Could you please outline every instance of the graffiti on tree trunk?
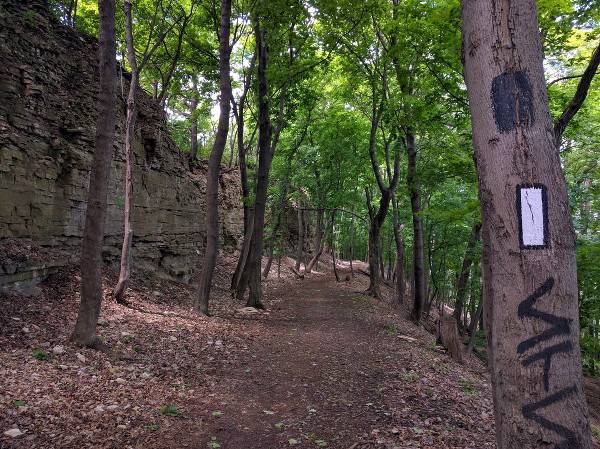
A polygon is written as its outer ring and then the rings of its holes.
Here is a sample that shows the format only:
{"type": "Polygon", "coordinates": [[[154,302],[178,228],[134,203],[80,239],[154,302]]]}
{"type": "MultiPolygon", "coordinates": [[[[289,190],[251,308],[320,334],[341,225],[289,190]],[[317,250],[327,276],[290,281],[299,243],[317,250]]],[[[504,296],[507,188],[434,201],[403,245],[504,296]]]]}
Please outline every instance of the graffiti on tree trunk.
{"type": "MultiPolygon", "coordinates": [[[[534,308],[537,300],[551,293],[555,283],[554,277],[550,277],[531,295],[519,304],[518,311],[518,317],[522,320],[526,318],[532,318],[548,323],[551,327],[529,339],[522,341],[517,347],[518,354],[523,355],[529,350],[537,347],[542,343],[559,336],[569,336],[571,332],[569,320],[534,308]]],[[[578,447],[575,432],[535,413],[539,410],[561,401],[577,392],[577,386],[571,386],[563,389],[539,401],[524,405],[522,409],[523,417],[528,420],[532,420],[563,437],[565,441],[555,447],[555,449],[574,449],[578,447]]],[[[545,391],[549,392],[550,380],[550,372],[552,357],[558,354],[571,352],[573,348],[571,340],[566,340],[539,351],[522,359],[521,363],[524,368],[540,360],[544,361],[543,372],[543,382],[545,391]]]]}

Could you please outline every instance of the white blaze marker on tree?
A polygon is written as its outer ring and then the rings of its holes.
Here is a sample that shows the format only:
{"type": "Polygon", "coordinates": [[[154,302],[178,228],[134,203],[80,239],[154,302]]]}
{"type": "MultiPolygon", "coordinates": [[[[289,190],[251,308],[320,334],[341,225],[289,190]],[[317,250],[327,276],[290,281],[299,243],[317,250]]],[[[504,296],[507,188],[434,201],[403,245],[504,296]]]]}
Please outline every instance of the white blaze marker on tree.
{"type": "Polygon", "coordinates": [[[533,186],[517,186],[517,208],[520,220],[520,244],[522,249],[536,249],[547,248],[548,244],[548,217],[547,190],[545,186],[537,184],[533,186]]]}

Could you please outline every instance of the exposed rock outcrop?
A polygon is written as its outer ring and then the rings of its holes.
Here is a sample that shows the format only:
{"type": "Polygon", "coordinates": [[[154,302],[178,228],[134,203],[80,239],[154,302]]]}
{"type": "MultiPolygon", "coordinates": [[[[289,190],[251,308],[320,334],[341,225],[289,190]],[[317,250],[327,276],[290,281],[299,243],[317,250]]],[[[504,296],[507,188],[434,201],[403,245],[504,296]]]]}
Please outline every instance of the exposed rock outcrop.
{"type": "MultiPolygon", "coordinates": [[[[78,260],[83,228],[96,121],[97,81],[97,41],[58,23],[38,1],[1,0],[0,5],[0,289],[50,272],[56,267],[78,260]]],[[[193,274],[193,257],[202,246],[204,238],[204,193],[206,166],[201,164],[190,173],[186,158],[170,138],[162,108],[146,95],[139,93],[139,115],[134,148],[135,160],[133,266],[187,282],[193,274]]],[[[119,76],[122,88],[118,104],[118,122],[108,200],[109,204],[104,251],[106,262],[118,262],[123,231],[123,209],[125,162],[125,99],[128,87],[127,74],[114,74],[119,76]]],[[[223,246],[232,248],[241,234],[243,224],[238,177],[235,171],[221,176],[221,233],[223,246]]]]}

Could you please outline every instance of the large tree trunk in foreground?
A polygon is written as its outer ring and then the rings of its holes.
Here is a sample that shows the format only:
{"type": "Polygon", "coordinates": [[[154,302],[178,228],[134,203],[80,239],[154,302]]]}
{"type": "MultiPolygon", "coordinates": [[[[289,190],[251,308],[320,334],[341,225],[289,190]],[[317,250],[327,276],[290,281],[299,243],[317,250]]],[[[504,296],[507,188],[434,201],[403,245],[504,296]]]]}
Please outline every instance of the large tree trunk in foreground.
{"type": "Polygon", "coordinates": [[[206,190],[206,224],[207,242],[204,257],[200,268],[202,271],[194,302],[194,312],[209,315],[209,299],[213,275],[217,260],[219,240],[218,199],[219,173],[224,150],[227,143],[227,136],[229,128],[229,119],[231,104],[230,55],[230,46],[229,42],[230,34],[231,0],[221,0],[220,44],[219,48],[220,96],[220,113],[217,133],[209,160],[206,190]]]}
{"type": "Polygon", "coordinates": [[[113,294],[118,304],[126,304],[124,296],[130,276],[131,264],[131,253],[133,234],[133,219],[132,215],[133,211],[133,182],[134,160],[133,143],[135,132],[135,125],[137,116],[136,93],[139,74],[136,59],[133,41],[132,20],[132,5],[130,0],[125,0],[124,5],[126,21],[126,29],[127,55],[131,70],[131,79],[127,102],[126,135],[125,143],[126,165],[125,200],[124,223],[124,235],[120,266],[120,273],[118,282],[114,289],[113,294]]]}
{"type": "Polygon", "coordinates": [[[579,340],[575,239],[566,187],[553,134],[543,73],[536,4],[534,0],[493,0],[489,2],[462,0],[464,74],[468,90],[482,214],[484,301],[484,316],[491,368],[498,448],[592,448],[587,407],[584,395],[579,340]]]}
{"type": "Polygon", "coordinates": [[[98,345],[96,327],[100,311],[102,298],[102,258],[101,254],[107,201],[108,184],[113,151],[115,128],[117,77],[116,57],[115,0],[99,0],[99,70],[100,74],[96,139],[92,162],[81,258],[81,300],[77,320],[71,341],[79,345],[93,346],[98,345]]]}

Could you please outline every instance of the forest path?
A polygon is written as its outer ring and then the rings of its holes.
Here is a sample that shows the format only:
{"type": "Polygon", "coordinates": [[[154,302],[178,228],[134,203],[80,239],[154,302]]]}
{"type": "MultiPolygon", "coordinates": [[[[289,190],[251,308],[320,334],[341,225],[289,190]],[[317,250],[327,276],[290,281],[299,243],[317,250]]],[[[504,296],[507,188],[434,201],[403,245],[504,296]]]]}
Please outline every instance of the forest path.
{"type": "Polygon", "coordinates": [[[275,309],[263,320],[239,320],[237,327],[249,336],[241,353],[232,352],[207,372],[217,379],[209,396],[201,400],[190,398],[185,407],[187,417],[185,429],[173,427],[168,432],[174,447],[220,447],[230,449],[306,448],[323,447],[338,448],[493,447],[492,412],[485,376],[469,372],[432,348],[433,336],[395,315],[389,306],[357,293],[360,282],[337,283],[331,274],[313,274],[308,279],[282,282],[273,281],[265,289],[265,298],[275,309]]]}

